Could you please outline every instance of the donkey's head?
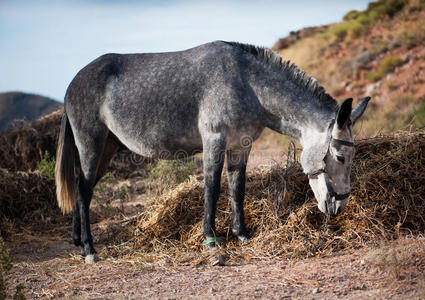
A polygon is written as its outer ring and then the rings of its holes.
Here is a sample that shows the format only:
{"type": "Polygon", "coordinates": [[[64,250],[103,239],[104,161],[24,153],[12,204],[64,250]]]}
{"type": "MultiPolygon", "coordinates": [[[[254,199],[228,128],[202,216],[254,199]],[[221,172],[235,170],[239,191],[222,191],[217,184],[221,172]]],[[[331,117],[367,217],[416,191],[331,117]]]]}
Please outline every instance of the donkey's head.
{"type": "Polygon", "coordinates": [[[318,202],[318,207],[323,213],[330,214],[338,214],[347,203],[347,199],[350,193],[350,175],[351,167],[354,155],[354,147],[352,131],[352,127],[364,112],[371,97],[366,97],[362,101],[353,111],[351,98],[344,101],[336,114],[335,119],[330,125],[328,132],[321,137],[312,138],[308,146],[304,148],[301,158],[302,165],[309,178],[310,185],[318,202]]]}

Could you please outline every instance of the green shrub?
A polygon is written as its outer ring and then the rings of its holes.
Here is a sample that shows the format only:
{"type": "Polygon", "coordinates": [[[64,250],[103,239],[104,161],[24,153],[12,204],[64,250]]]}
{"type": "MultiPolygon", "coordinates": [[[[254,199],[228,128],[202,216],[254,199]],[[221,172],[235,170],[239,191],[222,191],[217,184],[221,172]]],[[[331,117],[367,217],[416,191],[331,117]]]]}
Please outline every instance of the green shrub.
{"type": "Polygon", "coordinates": [[[415,111],[415,120],[416,126],[422,128],[420,127],[425,127],[425,99],[423,99],[418,109],[418,110],[415,111]]]}
{"type": "Polygon", "coordinates": [[[370,71],[365,74],[366,79],[371,82],[376,82],[381,79],[381,76],[377,73],[373,71],[370,71]]]}
{"type": "Polygon", "coordinates": [[[358,18],[358,16],[362,13],[356,10],[352,10],[345,14],[345,16],[343,18],[344,21],[348,21],[353,20],[358,18]]]}
{"type": "Polygon", "coordinates": [[[47,178],[51,181],[54,181],[55,159],[55,158],[50,155],[48,151],[45,151],[43,159],[37,164],[37,170],[40,171],[43,176],[47,178]]]}
{"type": "Polygon", "coordinates": [[[95,188],[96,191],[103,191],[107,188],[107,184],[112,182],[114,178],[114,176],[111,172],[107,172],[96,185],[95,188]]]}
{"type": "Polygon", "coordinates": [[[370,25],[372,21],[372,17],[371,15],[366,13],[363,13],[359,15],[355,20],[359,23],[365,26],[369,25],[369,23],[370,25]]]}
{"type": "Polygon", "coordinates": [[[353,20],[349,21],[345,21],[334,25],[330,28],[329,32],[334,35],[337,39],[342,40],[349,34],[350,34],[355,37],[359,37],[362,32],[363,32],[364,28],[364,26],[357,21],[356,20],[353,20]]]}
{"type": "Polygon", "coordinates": [[[382,1],[383,13],[384,13],[389,16],[392,17],[397,13],[406,5],[407,1],[405,0],[384,0],[382,1]]]}
{"type": "Polygon", "coordinates": [[[379,66],[379,73],[381,76],[385,76],[387,74],[392,72],[397,67],[403,64],[403,61],[400,56],[396,55],[392,55],[387,57],[382,60],[379,66]]]}
{"type": "Polygon", "coordinates": [[[359,37],[362,33],[364,29],[364,26],[360,23],[357,21],[352,21],[349,27],[349,31],[351,32],[352,36],[357,37],[359,37]]]}
{"type": "Polygon", "coordinates": [[[198,166],[195,160],[191,160],[188,162],[184,162],[177,160],[159,160],[155,166],[151,165],[148,165],[148,175],[150,179],[154,181],[159,181],[163,185],[168,186],[178,184],[185,181],[191,175],[196,174],[198,166]]]}
{"type": "Polygon", "coordinates": [[[407,4],[407,0],[378,0],[378,1],[370,3],[366,11],[367,13],[375,15],[377,18],[381,18],[385,16],[393,17],[396,14],[407,4]]]}
{"type": "Polygon", "coordinates": [[[370,25],[383,18],[386,16],[392,17],[400,11],[406,4],[408,0],[379,0],[375,2],[371,2],[366,10],[361,12],[354,10],[348,12],[343,18],[343,22],[336,24],[330,28],[329,32],[334,35],[339,39],[342,40],[350,33],[355,37],[357,37],[364,31],[365,27],[370,25]]]}
{"type": "Polygon", "coordinates": [[[379,12],[373,11],[372,11],[368,13],[367,14],[371,24],[377,22],[381,17],[382,16],[377,13],[379,12]]]}
{"type": "Polygon", "coordinates": [[[120,190],[120,198],[121,200],[125,200],[128,199],[128,192],[126,187],[122,186],[120,190]]]}

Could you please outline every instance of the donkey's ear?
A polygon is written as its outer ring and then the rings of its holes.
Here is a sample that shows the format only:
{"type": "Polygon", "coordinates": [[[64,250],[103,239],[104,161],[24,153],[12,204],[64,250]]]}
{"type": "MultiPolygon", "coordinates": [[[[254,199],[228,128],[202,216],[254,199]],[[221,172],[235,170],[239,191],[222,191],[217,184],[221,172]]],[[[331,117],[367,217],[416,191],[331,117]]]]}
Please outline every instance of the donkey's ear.
{"type": "Polygon", "coordinates": [[[348,98],[342,103],[337,114],[337,118],[336,118],[338,129],[342,130],[348,123],[349,119],[350,121],[350,116],[352,107],[352,103],[353,99],[352,98],[348,98]]]}
{"type": "Polygon", "coordinates": [[[354,125],[357,120],[361,117],[365,110],[371,97],[367,96],[369,97],[365,97],[361,102],[361,103],[356,106],[351,113],[351,117],[350,117],[353,124],[354,125]]]}

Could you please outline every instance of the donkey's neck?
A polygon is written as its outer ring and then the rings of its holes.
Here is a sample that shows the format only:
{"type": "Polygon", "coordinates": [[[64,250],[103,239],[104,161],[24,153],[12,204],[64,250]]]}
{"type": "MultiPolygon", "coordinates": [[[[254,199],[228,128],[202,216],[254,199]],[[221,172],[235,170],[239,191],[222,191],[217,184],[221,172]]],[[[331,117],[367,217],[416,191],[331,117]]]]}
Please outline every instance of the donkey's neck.
{"type": "Polygon", "coordinates": [[[251,85],[264,109],[263,121],[266,126],[282,134],[287,135],[297,140],[303,145],[316,136],[319,135],[327,134],[329,126],[335,116],[335,111],[330,107],[319,100],[313,99],[313,95],[295,83],[288,80],[280,74],[275,74],[274,80],[266,82],[260,79],[251,81],[251,85]]]}

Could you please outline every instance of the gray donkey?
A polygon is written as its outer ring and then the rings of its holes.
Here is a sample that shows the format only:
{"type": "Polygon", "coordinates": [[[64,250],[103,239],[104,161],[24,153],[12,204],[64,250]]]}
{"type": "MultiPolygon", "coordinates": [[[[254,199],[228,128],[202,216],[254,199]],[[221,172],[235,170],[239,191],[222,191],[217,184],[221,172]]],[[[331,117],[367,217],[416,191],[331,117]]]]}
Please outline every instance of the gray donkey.
{"type": "Polygon", "coordinates": [[[337,214],[345,205],[350,192],[350,170],[354,154],[352,127],[365,110],[370,97],[366,97],[353,111],[351,98],[344,101],[341,106],[311,77],[288,61],[282,62],[280,56],[264,48],[232,42],[217,41],[179,52],[147,54],[106,54],[91,62],[76,75],[67,89],[57,153],[57,162],[55,172],[58,204],[64,213],[73,212],[73,241],[76,246],[82,246],[87,263],[93,263],[95,251],[90,230],[89,209],[94,186],[104,174],[110,160],[120,147],[125,147],[144,157],[170,159],[203,151],[203,159],[205,195],[203,233],[210,246],[214,247],[216,203],[219,197],[222,168],[225,160],[228,178],[232,212],[232,232],[242,241],[247,240],[248,236],[244,221],[243,205],[246,167],[252,141],[257,139],[265,127],[289,136],[299,141],[303,147],[301,163],[317,200],[319,209],[326,214],[337,214]]]}

